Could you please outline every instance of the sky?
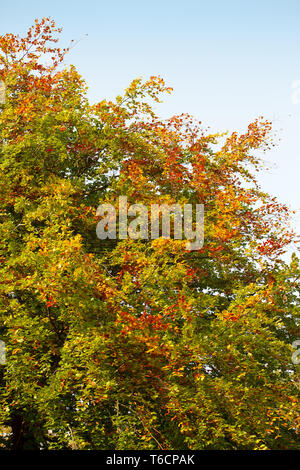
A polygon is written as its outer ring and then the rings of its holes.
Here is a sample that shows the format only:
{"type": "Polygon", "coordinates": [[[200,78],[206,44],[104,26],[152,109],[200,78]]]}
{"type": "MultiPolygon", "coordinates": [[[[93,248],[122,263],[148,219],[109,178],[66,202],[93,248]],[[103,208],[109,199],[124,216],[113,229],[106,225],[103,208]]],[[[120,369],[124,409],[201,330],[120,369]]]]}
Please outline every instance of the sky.
{"type": "Polygon", "coordinates": [[[235,131],[244,132],[250,122],[260,115],[272,120],[274,129],[278,134],[278,146],[262,156],[272,170],[262,173],[259,180],[263,188],[293,209],[299,210],[295,217],[294,226],[300,235],[300,186],[298,181],[300,172],[300,24],[300,0],[209,0],[156,0],[150,1],[122,0],[71,0],[34,1],[15,0],[0,4],[0,35],[9,32],[23,35],[36,18],[50,16],[58,26],[63,27],[62,45],[67,47],[72,39],[78,44],[70,51],[67,63],[73,63],[85,79],[89,88],[89,97],[93,102],[113,98],[124,90],[134,78],[141,76],[146,79],[153,75],[160,75],[174,90],[155,111],[163,118],[184,112],[191,114],[202,121],[204,127],[210,126],[212,132],[235,131]]]}

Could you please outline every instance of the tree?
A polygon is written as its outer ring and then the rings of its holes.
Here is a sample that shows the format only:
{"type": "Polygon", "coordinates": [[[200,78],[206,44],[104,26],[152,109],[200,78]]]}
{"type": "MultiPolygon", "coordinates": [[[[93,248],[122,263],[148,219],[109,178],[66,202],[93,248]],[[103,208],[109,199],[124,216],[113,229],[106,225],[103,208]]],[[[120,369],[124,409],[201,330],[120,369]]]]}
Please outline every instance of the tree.
{"type": "Polygon", "coordinates": [[[292,344],[299,334],[299,259],[294,255],[290,264],[283,262],[281,256],[297,238],[288,227],[289,209],[261,190],[254,174],[262,168],[261,153],[272,145],[271,123],[260,118],[250,124],[245,134],[211,135],[188,114],[161,120],[153,111],[150,101],[159,102],[161,93],[171,91],[160,77],[134,80],[124,93],[114,101],[88,102],[85,83],[73,66],[65,67],[63,61],[68,50],[58,48],[56,36],[60,31],[51,19],[45,18],[33,25],[24,39],[8,33],[0,38],[0,79],[5,85],[6,96],[0,112],[0,132],[1,210],[0,215],[1,299],[0,336],[6,345],[7,363],[0,366],[2,442],[4,448],[75,449],[292,449],[299,447],[299,392],[296,366],[291,362],[292,344]],[[96,208],[102,202],[116,205],[120,195],[127,195],[128,203],[205,204],[205,243],[201,249],[188,251],[183,240],[159,238],[154,240],[98,240],[96,236],[96,208]]]}

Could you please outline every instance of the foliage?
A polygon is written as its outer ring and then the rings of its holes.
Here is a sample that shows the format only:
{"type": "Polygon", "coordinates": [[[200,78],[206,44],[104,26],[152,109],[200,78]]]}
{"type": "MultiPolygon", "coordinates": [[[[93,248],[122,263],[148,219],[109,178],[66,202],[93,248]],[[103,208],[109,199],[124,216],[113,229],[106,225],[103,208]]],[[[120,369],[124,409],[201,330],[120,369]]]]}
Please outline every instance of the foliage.
{"type": "Polygon", "coordinates": [[[175,116],[167,120],[160,120],[150,105],[159,101],[162,93],[171,91],[160,77],[151,77],[148,81],[134,80],[122,96],[92,105],[88,102],[85,83],[73,66],[65,67],[63,62],[67,49],[58,49],[55,37],[60,31],[48,17],[32,26],[25,39],[8,33],[0,38],[0,78],[6,85],[6,102],[0,107],[0,260],[0,334],[7,347],[7,364],[0,367],[2,448],[95,449],[299,449],[299,395],[296,366],[291,363],[292,343],[299,335],[299,262],[295,255],[288,266],[281,257],[296,237],[288,227],[289,209],[259,189],[255,175],[262,167],[261,152],[272,146],[271,123],[260,118],[250,124],[245,134],[211,135],[189,115],[175,116]],[[205,244],[199,251],[186,251],[185,241],[161,238],[154,240],[97,240],[96,235],[96,207],[103,202],[117,203],[118,196],[126,194],[130,203],[203,203],[205,207],[205,244]]]}

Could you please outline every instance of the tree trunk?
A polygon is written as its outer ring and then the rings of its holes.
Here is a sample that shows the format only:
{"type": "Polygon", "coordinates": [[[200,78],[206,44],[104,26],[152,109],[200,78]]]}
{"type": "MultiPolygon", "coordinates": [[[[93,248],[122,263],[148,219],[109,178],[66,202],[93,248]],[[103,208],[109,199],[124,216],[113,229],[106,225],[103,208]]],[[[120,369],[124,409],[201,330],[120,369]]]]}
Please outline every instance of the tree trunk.
{"type": "Polygon", "coordinates": [[[25,420],[23,415],[20,413],[16,413],[12,418],[11,422],[12,434],[12,450],[32,450],[40,448],[39,444],[36,440],[34,435],[28,426],[25,420]]]}
{"type": "Polygon", "coordinates": [[[12,449],[15,450],[23,450],[24,446],[24,423],[23,418],[21,414],[16,414],[12,419],[11,423],[12,431],[12,449]]]}

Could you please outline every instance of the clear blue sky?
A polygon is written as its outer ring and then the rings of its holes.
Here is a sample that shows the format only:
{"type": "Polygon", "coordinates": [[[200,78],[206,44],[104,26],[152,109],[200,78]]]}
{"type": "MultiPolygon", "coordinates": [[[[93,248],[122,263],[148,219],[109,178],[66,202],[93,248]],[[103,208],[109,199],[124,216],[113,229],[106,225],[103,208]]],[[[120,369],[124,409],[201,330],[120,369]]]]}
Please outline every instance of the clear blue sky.
{"type": "MultiPolygon", "coordinates": [[[[89,85],[89,95],[92,101],[113,97],[122,92],[132,79],[139,76],[161,75],[174,90],[161,106],[162,117],[187,111],[215,131],[233,130],[244,131],[251,120],[260,115],[273,120],[275,129],[279,130],[282,139],[277,148],[264,156],[275,168],[260,177],[265,189],[295,209],[300,209],[300,152],[299,148],[300,132],[300,95],[292,101],[292,83],[298,79],[300,88],[300,0],[209,0],[156,0],[150,1],[122,0],[65,0],[39,1],[7,0],[1,4],[0,21],[0,34],[7,32],[23,34],[36,17],[50,16],[64,29],[63,38],[66,46],[72,40],[82,39],[71,52],[68,61],[76,66],[89,85]]],[[[300,234],[300,213],[295,223],[300,234]]]]}

